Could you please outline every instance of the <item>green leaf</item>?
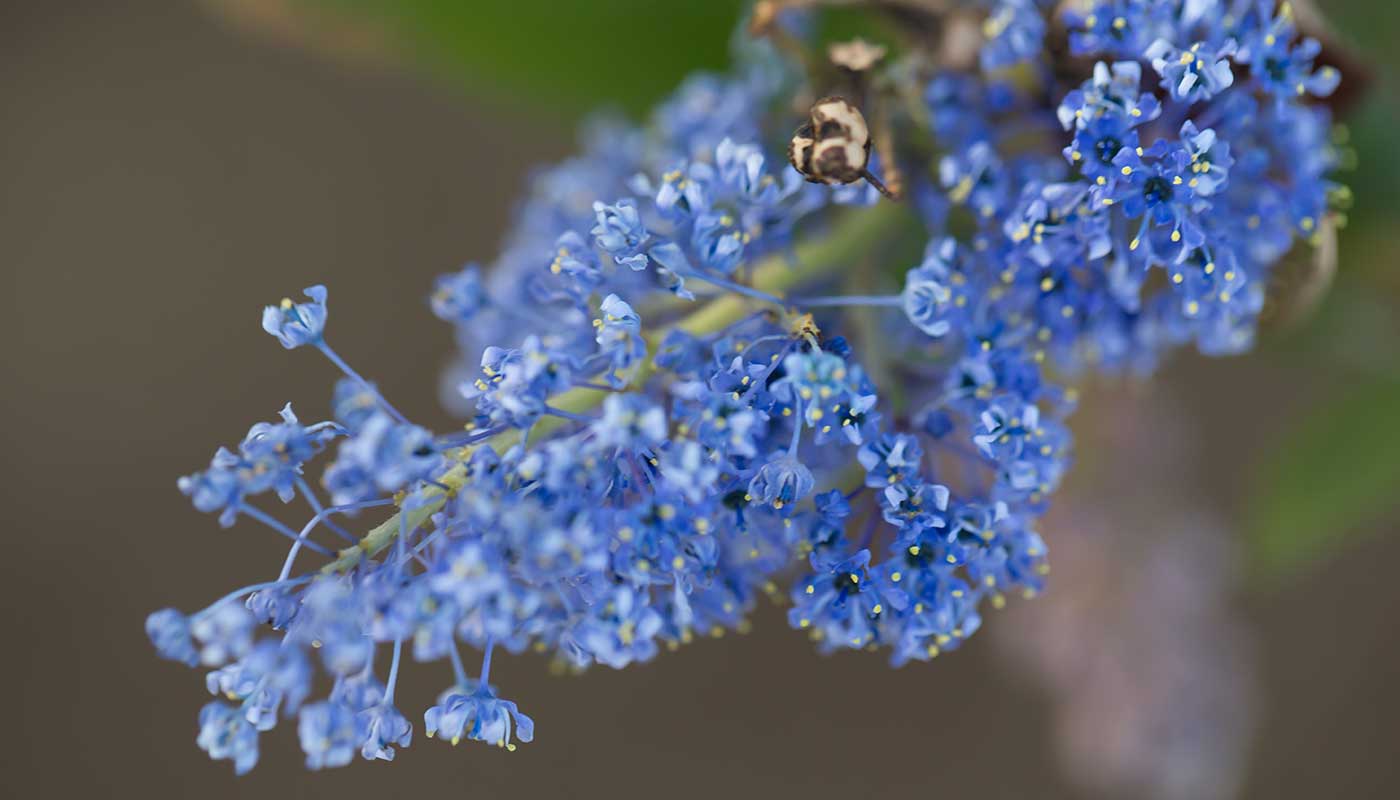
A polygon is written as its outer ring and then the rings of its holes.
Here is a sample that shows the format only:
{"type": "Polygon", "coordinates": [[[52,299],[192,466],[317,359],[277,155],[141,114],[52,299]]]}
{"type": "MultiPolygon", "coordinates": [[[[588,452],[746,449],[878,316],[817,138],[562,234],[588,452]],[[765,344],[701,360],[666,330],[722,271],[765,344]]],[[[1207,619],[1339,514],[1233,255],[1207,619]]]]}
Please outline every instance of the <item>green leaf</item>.
{"type": "Polygon", "coordinates": [[[1261,481],[1247,508],[1247,523],[1254,571],[1261,580],[1274,580],[1285,577],[1343,545],[1400,506],[1400,377],[1390,375],[1357,384],[1315,410],[1281,443],[1261,468],[1261,481]]]}
{"type": "Polygon", "coordinates": [[[721,69],[727,64],[730,36],[741,17],[742,0],[449,0],[299,0],[322,9],[357,15],[387,28],[407,57],[424,63],[449,80],[480,89],[494,89],[513,97],[524,93],[569,115],[583,113],[601,104],[636,112],[646,109],[695,69],[721,69]]]}

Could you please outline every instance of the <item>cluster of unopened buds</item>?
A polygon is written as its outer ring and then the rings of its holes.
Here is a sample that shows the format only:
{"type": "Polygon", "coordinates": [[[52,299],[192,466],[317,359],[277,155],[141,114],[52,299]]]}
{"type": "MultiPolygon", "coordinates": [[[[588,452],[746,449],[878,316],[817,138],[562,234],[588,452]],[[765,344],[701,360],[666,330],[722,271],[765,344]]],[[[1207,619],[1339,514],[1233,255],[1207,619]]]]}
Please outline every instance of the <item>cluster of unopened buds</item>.
{"type": "Polygon", "coordinates": [[[1264,0],[1101,0],[1067,12],[1048,0],[868,3],[912,33],[898,49],[848,43],[822,50],[809,32],[813,1],[757,4],[753,26],[765,35],[740,43],[732,75],[692,77],[641,126],[601,120],[587,129],[582,154],[537,174],[496,262],[441,276],[431,295],[432,312],[453,326],[462,354],[450,375],[463,426],[441,434],[412,423],[326,343],[327,295],[321,286],[265,310],[262,326],[288,348],[316,348],[345,374],[333,393],[331,420],[306,426],[288,408],[180,483],[181,491],[227,526],[246,517],[291,540],[281,570],[190,615],[168,608],[150,616],[146,629],[162,656],[206,668],[213,699],[200,713],[199,746],[244,772],[258,760],[260,733],[293,716],[310,768],[393,757],[415,728],[394,702],[401,673],[426,673],[447,686],[421,719],[427,735],[513,746],[533,738],[533,722],[492,685],[492,653],[537,650],[575,668],[628,666],[703,635],[743,629],[763,596],[789,606],[788,619],[824,649],[886,650],[896,666],[952,651],[981,626],[983,610],[1041,591],[1050,567],[1037,523],[1069,465],[1074,392],[1055,378],[1089,369],[1145,371],[1180,344],[1209,353],[1236,353],[1250,346],[1274,267],[1301,241],[1315,241],[1340,220],[1329,109],[1316,102],[1339,83],[1286,5],[1264,0]],[[965,64],[933,31],[982,30],[965,64]],[[270,495],[308,510],[296,527],[257,503],[270,495]],[[310,700],[317,670],[330,678],[329,696],[310,700]],[[330,456],[317,488],[306,476],[310,462],[330,456]],[[481,652],[480,672],[468,674],[462,647],[481,652]],[[298,571],[304,550],[325,561],[298,571]]]}

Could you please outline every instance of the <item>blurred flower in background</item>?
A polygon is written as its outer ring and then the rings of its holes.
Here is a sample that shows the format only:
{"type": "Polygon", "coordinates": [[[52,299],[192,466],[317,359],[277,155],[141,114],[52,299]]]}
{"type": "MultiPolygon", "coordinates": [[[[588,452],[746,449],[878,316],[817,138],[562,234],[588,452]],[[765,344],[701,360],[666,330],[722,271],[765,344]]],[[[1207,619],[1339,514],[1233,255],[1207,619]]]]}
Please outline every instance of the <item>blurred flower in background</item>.
{"type": "Polygon", "coordinates": [[[1095,391],[1094,407],[1085,409],[1097,422],[1080,433],[1087,461],[1082,491],[1071,489],[1046,521],[1054,540],[1052,587],[1036,604],[1013,608],[991,628],[1008,670],[1044,688],[1053,701],[1053,740],[1068,777],[1082,787],[1108,796],[1192,800],[1232,797],[1242,781],[1254,723],[1255,673],[1250,630],[1238,613],[1239,553],[1228,523],[1206,505],[1189,502],[1201,496],[1197,433],[1169,392],[1095,391]]]}

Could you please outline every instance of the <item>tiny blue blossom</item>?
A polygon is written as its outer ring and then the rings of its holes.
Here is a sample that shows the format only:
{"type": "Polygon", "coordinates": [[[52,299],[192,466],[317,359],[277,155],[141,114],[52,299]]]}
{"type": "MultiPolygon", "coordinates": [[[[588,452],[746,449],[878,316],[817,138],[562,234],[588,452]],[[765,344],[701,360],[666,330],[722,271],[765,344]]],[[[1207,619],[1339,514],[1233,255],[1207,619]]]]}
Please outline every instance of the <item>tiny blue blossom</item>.
{"type": "Polygon", "coordinates": [[[200,662],[199,654],[194,644],[188,618],[175,609],[167,608],[153,613],[148,616],[145,627],[149,638],[159,654],[165,658],[192,666],[200,662]]]}
{"type": "Polygon", "coordinates": [[[1161,77],[1163,86],[1174,100],[1192,102],[1207,100],[1231,86],[1234,80],[1229,60],[1238,47],[1232,38],[1217,47],[1209,47],[1200,41],[1185,49],[1180,49],[1163,39],[1157,39],[1142,53],[1161,77]]]}
{"type": "Polygon", "coordinates": [[[350,763],[360,745],[355,712],[349,708],[338,703],[323,701],[304,707],[299,714],[298,733],[306,759],[307,768],[317,770],[329,767],[341,767],[350,763]]]}
{"type": "Polygon", "coordinates": [[[489,303],[480,275],[479,266],[470,263],[457,273],[440,276],[436,281],[430,302],[433,312],[442,320],[456,324],[467,323],[489,303]]]}
{"type": "Polygon", "coordinates": [[[245,774],[257,764],[259,757],[258,731],[244,716],[240,709],[219,701],[213,701],[200,710],[197,743],[213,760],[229,760],[233,762],[236,774],[245,774]]]}
{"type": "Polygon", "coordinates": [[[463,737],[514,750],[516,741],[528,743],[533,740],[534,726],[533,720],[520,712],[514,702],[497,698],[493,690],[485,684],[479,684],[476,688],[460,687],[445,692],[437,704],[426,710],[424,720],[426,733],[429,737],[440,736],[456,746],[463,737]]]}
{"type": "Polygon", "coordinates": [[[326,303],[327,291],[324,286],[318,285],[304,289],[304,294],[310,299],[310,303],[296,303],[289,299],[283,299],[279,305],[265,307],[262,322],[263,329],[277,338],[284,348],[293,349],[307,344],[316,345],[322,341],[327,315],[326,303]]]}
{"type": "Polygon", "coordinates": [[[791,506],[811,493],[815,480],[810,471],[799,459],[785,452],[780,452],[762,466],[750,481],[747,492],[757,501],[780,510],[791,506]]]}

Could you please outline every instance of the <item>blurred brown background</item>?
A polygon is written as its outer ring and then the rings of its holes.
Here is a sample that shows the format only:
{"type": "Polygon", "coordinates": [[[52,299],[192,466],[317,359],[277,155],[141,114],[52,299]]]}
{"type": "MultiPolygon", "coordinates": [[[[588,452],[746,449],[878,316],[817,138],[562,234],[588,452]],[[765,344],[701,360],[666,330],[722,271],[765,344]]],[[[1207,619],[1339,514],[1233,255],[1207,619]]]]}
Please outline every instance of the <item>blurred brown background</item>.
{"type": "MultiPolygon", "coordinates": [[[[173,481],[290,399],[307,418],[326,414],[332,369],[308,352],[286,353],[256,327],[260,305],[318,280],[330,284],[336,347],[419,420],[445,427],[449,419],[435,399],[436,373],[452,351],[448,331],[423,308],[433,275],[493,252],[528,166],[569,152],[572,131],[546,108],[515,106],[484,74],[477,94],[383,64],[329,59],[231,28],[194,3],[122,1],[7,3],[0,12],[0,229],[4,437],[0,470],[8,542],[0,561],[5,633],[2,795],[13,797],[383,797],[401,793],[520,797],[831,797],[874,796],[1081,797],[1055,761],[1050,714],[1041,690],[1019,678],[985,634],[953,656],[892,672],[878,656],[821,658],[769,608],[760,613],[753,634],[702,643],[640,668],[555,679],[540,659],[505,658],[498,681],[537,720],[539,740],[513,754],[422,739],[390,765],[361,763],[331,773],[305,773],[291,723],[264,736],[261,765],[241,780],[194,747],[195,715],[205,696],[201,675],[156,658],[141,629],[146,613],[165,604],[194,610],[225,588],[271,576],[284,550],[276,538],[241,526],[225,532],[179,497],[173,481]]],[[[1366,538],[1303,576],[1237,601],[1257,641],[1260,719],[1242,794],[1244,798],[1400,797],[1400,638],[1396,632],[1398,536],[1366,538]]],[[[1185,501],[1228,512],[1246,478],[1224,453],[1257,452],[1317,393],[1316,381],[1276,357],[1213,363],[1191,356],[1157,379],[1189,412],[1188,434],[1204,448],[1185,501]]],[[[440,681],[411,679],[399,693],[413,721],[440,681]]],[[[1092,502],[1096,470],[1085,469],[1074,496],[1092,502]]],[[[1033,603],[1006,613],[1035,615],[1033,603]]],[[[1144,483],[1181,476],[1143,474],[1144,483]]]]}

